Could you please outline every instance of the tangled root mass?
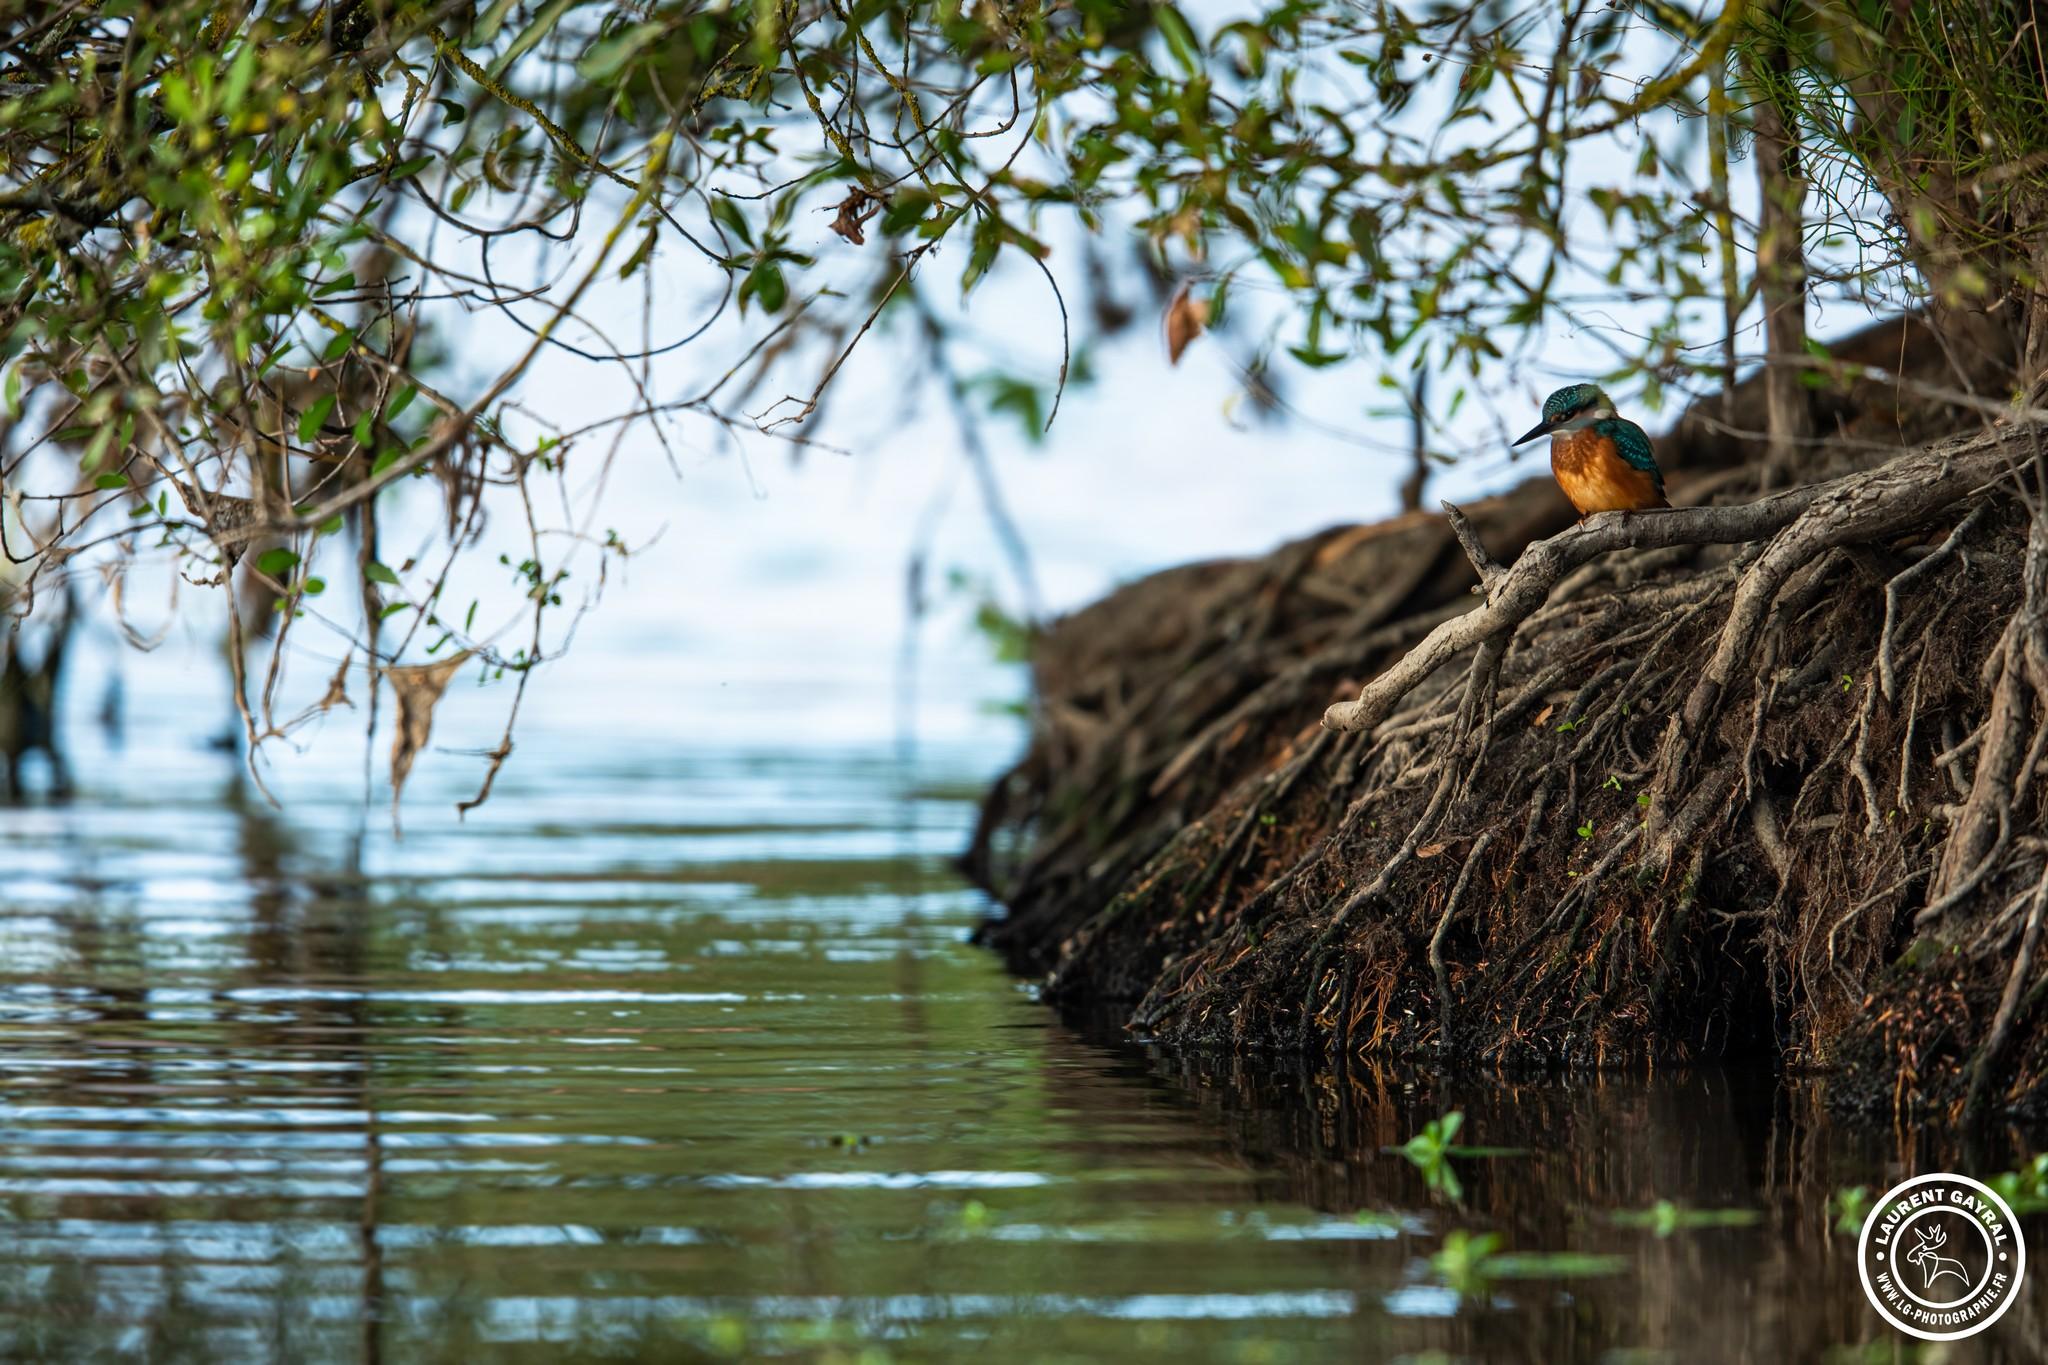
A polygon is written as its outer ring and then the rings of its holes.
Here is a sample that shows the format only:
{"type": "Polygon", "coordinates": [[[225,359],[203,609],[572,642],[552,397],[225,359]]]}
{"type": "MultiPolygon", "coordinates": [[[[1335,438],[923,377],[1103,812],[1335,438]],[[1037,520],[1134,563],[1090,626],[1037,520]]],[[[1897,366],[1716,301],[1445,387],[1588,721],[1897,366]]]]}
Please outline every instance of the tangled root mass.
{"type": "Polygon", "coordinates": [[[1884,457],[1835,451],[1834,478],[1760,495],[1753,466],[1691,479],[1691,508],[1571,523],[1547,480],[1459,512],[1323,532],[1258,560],[1196,565],[1137,582],[1051,630],[1035,658],[1039,716],[1027,756],[990,794],[968,863],[1009,909],[985,934],[1059,999],[1124,1002],[1134,1029],[1169,1039],[1522,1065],[1603,1065],[1755,1054],[1829,1071],[1849,1104],[2032,1112],[2046,1109],[2048,956],[2040,947],[2048,880],[2042,765],[2048,757],[2048,433],[2009,425],[1884,457]]]}

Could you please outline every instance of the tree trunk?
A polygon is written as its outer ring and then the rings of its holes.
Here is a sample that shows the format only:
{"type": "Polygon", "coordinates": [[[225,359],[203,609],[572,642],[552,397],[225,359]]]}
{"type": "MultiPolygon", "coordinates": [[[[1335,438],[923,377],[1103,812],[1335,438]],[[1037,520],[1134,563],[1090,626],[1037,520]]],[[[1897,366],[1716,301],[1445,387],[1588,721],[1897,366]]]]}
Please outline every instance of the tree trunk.
{"type": "Polygon", "coordinates": [[[1708,129],[1710,178],[1715,229],[1719,238],[1723,302],[1721,422],[1731,427],[1738,368],[1738,338],[1744,301],[1739,268],[1731,190],[1729,142],[1730,104],[1726,61],[1716,63],[1711,76],[1708,129]]]}
{"type": "Polygon", "coordinates": [[[1790,63],[1783,47],[1771,47],[1764,55],[1753,82],[1763,93],[1754,111],[1755,156],[1760,180],[1761,203],[1757,252],[1758,283],[1765,314],[1767,428],[1769,447],[1766,486],[1795,481],[1803,447],[1813,434],[1809,388],[1801,381],[1805,370],[1799,359],[1806,350],[1806,273],[1803,245],[1805,187],[1797,125],[1787,114],[1790,63]]]}

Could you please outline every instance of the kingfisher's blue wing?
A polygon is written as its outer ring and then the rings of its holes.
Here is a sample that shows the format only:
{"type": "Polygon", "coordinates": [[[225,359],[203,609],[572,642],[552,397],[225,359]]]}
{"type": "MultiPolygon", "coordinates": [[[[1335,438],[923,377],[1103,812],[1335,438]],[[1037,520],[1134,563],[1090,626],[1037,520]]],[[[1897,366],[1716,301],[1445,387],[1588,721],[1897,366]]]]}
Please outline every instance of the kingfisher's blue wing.
{"type": "Polygon", "coordinates": [[[1594,430],[1613,441],[1619,454],[1629,465],[1650,475],[1661,494],[1664,488],[1663,477],[1655,459],[1650,438],[1638,425],[1626,419],[1618,418],[1607,418],[1594,423],[1594,430]]]}

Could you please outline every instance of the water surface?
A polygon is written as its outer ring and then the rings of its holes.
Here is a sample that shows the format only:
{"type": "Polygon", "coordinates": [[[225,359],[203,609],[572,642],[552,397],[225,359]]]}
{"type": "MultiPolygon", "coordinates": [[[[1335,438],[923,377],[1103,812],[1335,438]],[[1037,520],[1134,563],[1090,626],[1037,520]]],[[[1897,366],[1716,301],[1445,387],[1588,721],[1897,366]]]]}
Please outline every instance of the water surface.
{"type": "MultiPolygon", "coordinates": [[[[1829,1192],[1951,1160],[1938,1133],[1853,1131],[1828,1122],[1808,1088],[1752,1073],[1518,1083],[1367,1069],[1317,1074],[1275,1059],[1166,1054],[1057,1019],[966,937],[987,906],[951,872],[989,756],[656,742],[521,750],[490,805],[458,826],[427,778],[402,842],[360,811],[344,770],[271,809],[234,777],[232,761],[177,744],[80,765],[85,791],[0,816],[0,1357],[227,1361],[690,1359],[1322,1361],[1449,1357],[1525,1360],[1911,1358],[1856,1290],[1852,1242],[1832,1231],[1829,1192]],[[1452,1107],[1467,1115],[1459,1140],[1525,1150],[1453,1162],[1456,1192],[1385,1149],[1452,1107]],[[1735,1214],[1673,1229],[1628,1221],[1662,1202],[1735,1214]]],[[[2040,1283],[1965,1359],[2028,1356],[2043,1338],[2040,1283]]]]}

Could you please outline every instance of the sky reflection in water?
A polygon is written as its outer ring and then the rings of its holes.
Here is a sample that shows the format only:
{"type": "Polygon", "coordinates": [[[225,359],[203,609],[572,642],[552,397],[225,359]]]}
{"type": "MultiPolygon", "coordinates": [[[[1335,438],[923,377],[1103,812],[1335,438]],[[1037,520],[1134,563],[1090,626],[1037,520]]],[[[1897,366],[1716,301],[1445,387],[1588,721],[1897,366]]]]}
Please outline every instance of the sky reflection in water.
{"type": "MultiPolygon", "coordinates": [[[[88,788],[70,805],[0,811],[0,1357],[230,1359],[733,1358],[1372,1360],[1430,1353],[1565,1361],[1639,1349],[1669,1360],[1810,1358],[1846,1342],[1893,1347],[1856,1292],[1850,1246],[1828,1230],[1827,1191],[1941,1155],[1927,1135],[1856,1135],[1824,1122],[1806,1090],[1721,1074],[1520,1085],[1147,1051],[1054,1017],[965,938],[984,906],[947,865],[967,837],[986,750],[930,751],[909,770],[884,746],[831,753],[648,746],[591,764],[578,744],[525,744],[490,806],[457,827],[427,764],[404,842],[357,818],[347,772],[320,779],[276,814],[239,786],[221,757],[174,747],[79,765],[88,788]],[[1458,1228],[1497,1232],[1508,1249],[1619,1254],[1621,1270],[1454,1283],[1432,1259],[1458,1228]],[[1463,1203],[1449,1204],[1388,1146],[1450,1106],[1466,1111],[1465,1139],[1532,1151],[1461,1166],[1463,1203]],[[1658,1201],[1759,1211],[1757,1224],[1656,1235],[1607,1218],[1658,1201]]],[[[1994,1334],[1993,1354],[2041,1336],[2039,1287],[1994,1334]]]]}

